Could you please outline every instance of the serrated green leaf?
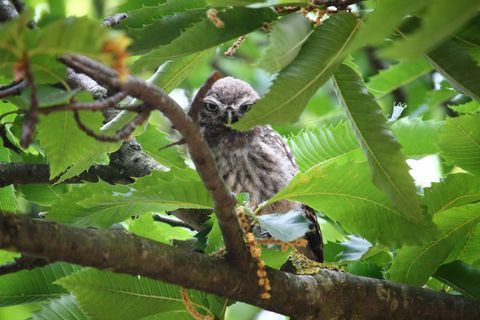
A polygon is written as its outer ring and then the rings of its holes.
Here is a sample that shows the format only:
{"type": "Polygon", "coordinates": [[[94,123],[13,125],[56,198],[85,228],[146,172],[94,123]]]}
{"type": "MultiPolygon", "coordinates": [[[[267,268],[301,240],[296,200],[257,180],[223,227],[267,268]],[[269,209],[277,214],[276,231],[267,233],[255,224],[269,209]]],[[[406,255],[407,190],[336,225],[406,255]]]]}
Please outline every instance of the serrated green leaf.
{"type": "Polygon", "coordinates": [[[145,214],[140,216],[132,221],[128,225],[128,230],[133,233],[142,237],[154,240],[155,241],[167,244],[171,244],[171,239],[184,240],[194,237],[193,236],[192,232],[184,228],[180,227],[173,227],[165,223],[154,221],[153,217],[149,214],[145,214]]]}
{"type": "Polygon", "coordinates": [[[370,242],[360,237],[356,236],[349,236],[347,240],[340,244],[345,248],[342,252],[337,255],[338,262],[355,261],[364,260],[372,257],[381,253],[388,252],[388,248],[384,246],[380,245],[373,246],[370,242]]]}
{"type": "MultiPolygon", "coordinates": [[[[64,287],[75,295],[80,306],[91,318],[107,320],[111,319],[120,320],[138,319],[164,312],[187,312],[182,302],[179,286],[168,284],[143,277],[112,273],[90,269],[86,269],[61,279],[56,282],[64,287]]],[[[203,303],[203,294],[193,290],[187,290],[194,306],[202,313],[210,313],[203,303]]]]}
{"type": "Polygon", "coordinates": [[[152,125],[148,125],[144,133],[136,138],[141,145],[144,152],[158,162],[163,165],[167,167],[172,167],[183,168],[186,166],[184,160],[180,154],[175,146],[160,150],[160,148],[168,145],[172,143],[172,142],[169,138],[167,133],[160,131],[152,125]]]}
{"type": "Polygon", "coordinates": [[[210,231],[208,234],[206,244],[205,253],[210,255],[215,253],[225,247],[224,244],[222,234],[217,220],[215,216],[211,214],[210,221],[210,222],[212,226],[210,231]]]}
{"type": "Polygon", "coordinates": [[[439,138],[438,145],[441,151],[442,157],[446,159],[448,163],[459,166],[463,169],[471,172],[475,174],[480,174],[480,128],[479,124],[480,118],[480,114],[473,115],[464,115],[459,117],[446,119],[445,125],[439,138]]]}
{"type": "Polygon", "coordinates": [[[423,203],[427,206],[429,214],[433,215],[449,208],[461,206],[480,201],[480,177],[464,173],[458,173],[454,174],[450,174],[442,181],[437,183],[433,183],[430,188],[426,188],[424,191],[424,198],[423,203]]]}
{"type": "Polygon", "coordinates": [[[251,0],[207,0],[207,4],[213,6],[217,7],[234,6],[244,6],[253,5],[256,7],[270,6],[281,5],[303,5],[310,4],[310,0],[251,0]]]}
{"type": "Polygon", "coordinates": [[[321,85],[325,83],[347,54],[347,48],[360,23],[353,15],[345,13],[334,14],[313,32],[303,46],[295,61],[282,71],[275,80],[269,92],[238,122],[233,125],[234,129],[245,130],[259,124],[284,124],[296,121],[310,99],[321,85]]]}
{"type": "Polygon", "coordinates": [[[359,76],[349,67],[342,65],[334,75],[334,83],[337,93],[350,124],[355,133],[364,153],[368,160],[373,176],[374,183],[387,193],[389,197],[398,209],[408,219],[417,223],[426,223],[426,218],[421,210],[412,177],[408,174],[409,169],[405,161],[405,157],[400,150],[400,145],[387,125],[386,120],[381,108],[368,92],[359,76]]]}
{"type": "Polygon", "coordinates": [[[470,0],[458,0],[453,7],[449,0],[438,0],[431,2],[422,18],[422,24],[418,31],[406,39],[397,41],[391,46],[384,51],[385,55],[400,58],[412,58],[422,53],[434,48],[450,35],[456,31],[469,20],[476,15],[480,5],[478,2],[470,0]]]}
{"type": "Polygon", "coordinates": [[[289,242],[302,237],[310,230],[311,221],[307,218],[302,210],[295,209],[285,213],[278,213],[262,215],[257,217],[259,224],[263,231],[267,231],[273,238],[285,242],[289,242]]]}
{"type": "Polygon", "coordinates": [[[284,251],[279,248],[278,249],[268,248],[264,246],[262,246],[261,251],[261,260],[268,266],[275,269],[280,269],[282,266],[288,259],[291,253],[291,250],[286,250],[284,251]]]}
{"type": "Polygon", "coordinates": [[[293,13],[275,22],[270,33],[270,41],[269,45],[265,50],[258,64],[262,68],[270,73],[274,73],[282,69],[291,63],[296,57],[300,51],[303,44],[308,38],[312,32],[312,27],[310,21],[303,15],[299,13],[293,13]]]}
{"type": "Polygon", "coordinates": [[[430,154],[436,154],[439,150],[436,144],[439,134],[443,127],[443,122],[432,120],[422,120],[419,118],[401,118],[393,123],[391,127],[393,133],[402,147],[402,152],[409,157],[423,157],[430,154]]]}
{"type": "Polygon", "coordinates": [[[62,197],[60,201],[54,204],[47,214],[47,218],[61,222],[85,227],[94,226],[105,228],[122,221],[132,216],[150,212],[159,212],[181,208],[211,208],[212,204],[209,194],[198,178],[191,178],[195,173],[191,168],[182,170],[172,170],[168,172],[155,171],[149,176],[138,179],[136,183],[130,186],[110,185],[106,183],[86,184],[73,190],[62,197]]]}
{"type": "Polygon", "coordinates": [[[154,23],[158,20],[170,15],[188,10],[202,8],[206,6],[205,0],[166,0],[161,1],[155,1],[154,5],[145,4],[141,7],[128,12],[128,19],[123,20],[120,25],[120,27],[133,28],[141,28],[145,26],[154,23]]]}
{"type": "MultiPolygon", "coordinates": [[[[63,112],[57,112],[41,117],[38,127],[38,138],[43,149],[49,161],[50,167],[50,178],[52,179],[58,176],[72,165],[78,162],[84,154],[88,153],[97,141],[88,136],[78,128],[73,116],[72,112],[65,111],[63,112]]],[[[95,128],[95,124],[99,127],[103,119],[101,113],[85,112],[81,112],[81,118],[84,123],[88,123],[90,127],[95,128]]]]}
{"type": "Polygon", "coordinates": [[[305,171],[316,165],[326,161],[334,159],[359,149],[358,143],[353,132],[346,122],[342,122],[335,126],[317,128],[309,130],[305,130],[296,135],[289,138],[288,143],[293,153],[301,171],[305,171]]]}
{"type": "Polygon", "coordinates": [[[480,268],[473,267],[460,261],[454,261],[454,262],[440,266],[434,276],[436,278],[461,292],[463,295],[472,299],[480,300],[480,268]]]}
{"type": "MultiPolygon", "coordinates": [[[[57,88],[50,86],[45,85],[41,85],[37,87],[38,103],[40,108],[53,106],[55,105],[64,104],[68,103],[73,96],[79,92],[75,90],[67,91],[57,88]]],[[[28,109],[30,108],[30,102],[31,90],[32,89],[28,88],[22,92],[21,95],[10,97],[7,99],[19,107],[19,108],[28,109]]]]}
{"type": "Polygon", "coordinates": [[[0,276],[0,306],[7,306],[19,304],[30,303],[41,301],[51,298],[55,298],[66,291],[63,288],[53,283],[58,279],[74,272],[81,268],[73,265],[60,263],[55,263],[41,268],[35,268],[31,270],[26,270],[6,275],[0,276]]]}
{"type": "Polygon", "coordinates": [[[380,242],[389,246],[398,247],[404,244],[419,243],[431,239],[435,231],[433,225],[425,226],[414,223],[409,220],[392,206],[386,195],[375,187],[371,181],[366,162],[358,162],[349,158],[345,159],[339,159],[320,164],[303,173],[297,174],[287,187],[275,195],[267,204],[284,199],[302,202],[323,213],[333,220],[340,223],[342,227],[354,234],[358,234],[373,243],[380,242]]]}
{"type": "Polygon", "coordinates": [[[392,65],[387,70],[382,70],[377,74],[369,78],[367,85],[370,92],[378,99],[380,99],[389,93],[398,88],[405,86],[419,77],[431,71],[432,67],[424,57],[420,57],[414,60],[408,60],[392,65]]]}
{"type": "Polygon", "coordinates": [[[366,44],[375,44],[383,41],[385,37],[390,35],[401,22],[404,17],[408,15],[412,15],[420,11],[423,7],[427,6],[429,2],[424,0],[405,0],[401,1],[393,0],[384,0],[377,3],[374,11],[366,16],[365,22],[354,40],[352,47],[355,49],[363,46],[366,44]]]}
{"type": "Polygon", "coordinates": [[[454,111],[461,114],[471,114],[478,113],[480,110],[480,103],[477,101],[473,100],[471,101],[463,104],[455,105],[449,105],[448,107],[454,111]]]}
{"type": "Polygon", "coordinates": [[[448,257],[444,262],[447,263],[456,260],[460,260],[466,263],[473,264],[480,261],[480,224],[479,224],[469,232],[456,246],[450,253],[448,257]]]}
{"type": "Polygon", "coordinates": [[[43,184],[26,184],[24,185],[19,185],[18,190],[21,194],[24,199],[42,206],[49,206],[55,202],[61,199],[62,195],[68,191],[68,186],[64,184],[57,185],[43,184]]]}
{"type": "Polygon", "coordinates": [[[47,304],[43,305],[42,309],[39,311],[34,313],[31,319],[34,320],[87,320],[91,319],[82,311],[79,306],[74,295],[70,294],[62,294],[59,298],[53,299],[47,304]]]}
{"type": "Polygon", "coordinates": [[[389,278],[394,281],[415,285],[423,285],[427,281],[429,277],[435,273],[439,266],[448,256],[450,252],[470,231],[480,220],[480,202],[459,207],[454,207],[445,210],[434,216],[434,221],[442,232],[442,236],[430,243],[422,246],[405,247],[398,250],[397,255],[394,259],[391,267],[389,270],[389,278]]]}
{"type": "Polygon", "coordinates": [[[218,13],[218,17],[224,22],[225,28],[218,28],[206,17],[185,30],[178,38],[168,44],[162,46],[158,49],[153,50],[135,62],[132,67],[133,72],[137,72],[142,70],[149,66],[157,66],[166,61],[181,57],[219,45],[238,36],[244,35],[261,27],[263,23],[273,21],[276,17],[275,12],[269,8],[261,9],[233,8],[218,13]],[[202,38],[202,42],[197,40],[202,38]]]}
{"type": "Polygon", "coordinates": [[[430,62],[437,71],[449,81],[456,90],[479,101],[480,101],[480,67],[473,58],[469,55],[467,51],[451,40],[446,42],[436,49],[428,54],[428,58],[430,62]]]}

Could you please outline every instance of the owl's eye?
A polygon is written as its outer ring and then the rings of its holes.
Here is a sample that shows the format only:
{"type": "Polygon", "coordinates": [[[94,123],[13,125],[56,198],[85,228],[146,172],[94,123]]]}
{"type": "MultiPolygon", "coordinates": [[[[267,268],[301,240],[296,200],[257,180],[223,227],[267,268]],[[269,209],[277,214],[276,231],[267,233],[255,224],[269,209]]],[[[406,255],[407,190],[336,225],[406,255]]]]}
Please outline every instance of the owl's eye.
{"type": "Polygon", "coordinates": [[[210,112],[214,112],[218,111],[218,106],[216,104],[210,103],[205,103],[205,109],[210,112]]]}
{"type": "Polygon", "coordinates": [[[250,110],[252,106],[252,104],[245,104],[240,106],[240,110],[243,114],[244,113],[250,110]]]}

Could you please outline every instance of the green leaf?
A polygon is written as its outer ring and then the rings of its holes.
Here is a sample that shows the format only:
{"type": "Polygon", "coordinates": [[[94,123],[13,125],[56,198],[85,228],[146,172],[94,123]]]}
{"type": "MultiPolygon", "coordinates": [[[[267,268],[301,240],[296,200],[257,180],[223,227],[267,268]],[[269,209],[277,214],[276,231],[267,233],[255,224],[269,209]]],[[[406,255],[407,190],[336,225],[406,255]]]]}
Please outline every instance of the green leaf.
{"type": "Polygon", "coordinates": [[[450,253],[448,257],[445,262],[450,262],[456,260],[460,260],[466,263],[472,264],[480,262],[480,224],[479,224],[469,232],[456,246],[450,253]]]}
{"type": "Polygon", "coordinates": [[[454,118],[447,118],[445,124],[444,128],[439,138],[438,145],[441,151],[442,157],[446,159],[448,163],[459,166],[463,169],[471,172],[475,174],[480,174],[480,128],[479,124],[480,118],[480,114],[476,114],[474,115],[465,115],[454,118]]]}
{"type": "Polygon", "coordinates": [[[449,81],[456,90],[479,101],[480,101],[480,67],[473,58],[469,55],[467,51],[454,42],[450,40],[441,45],[439,48],[429,53],[428,58],[436,70],[449,81]]]}
{"type": "Polygon", "coordinates": [[[307,218],[302,210],[295,209],[285,213],[278,213],[262,215],[257,217],[259,224],[263,231],[267,231],[273,238],[285,242],[289,242],[302,237],[310,230],[311,221],[307,218]]]}
{"type": "Polygon", "coordinates": [[[464,173],[448,174],[446,179],[438,183],[433,183],[430,188],[426,188],[424,191],[424,198],[423,203],[427,206],[429,214],[433,215],[453,207],[457,207],[480,201],[480,177],[464,173]]]}
{"type": "Polygon", "coordinates": [[[121,27],[132,28],[136,28],[140,29],[146,25],[154,24],[163,18],[172,14],[189,10],[202,8],[206,6],[205,1],[203,0],[166,0],[161,1],[155,1],[154,5],[145,4],[140,8],[128,12],[128,19],[123,20],[120,25],[121,27]]]}
{"type": "Polygon", "coordinates": [[[409,157],[423,157],[430,154],[435,154],[439,152],[439,148],[436,144],[439,134],[443,127],[443,122],[432,120],[422,120],[419,118],[401,118],[393,123],[391,127],[393,133],[402,147],[402,152],[409,157]]]}
{"type": "Polygon", "coordinates": [[[52,205],[56,201],[60,200],[64,193],[66,193],[69,189],[68,185],[62,184],[57,185],[45,184],[26,184],[24,185],[19,185],[18,190],[21,194],[24,199],[42,206],[48,206],[52,205]]]}
{"type": "Polygon", "coordinates": [[[359,149],[358,143],[353,132],[346,122],[342,122],[335,126],[317,128],[305,130],[287,140],[301,171],[305,171],[316,165],[336,158],[359,149]]]}
{"type": "Polygon", "coordinates": [[[211,208],[212,204],[209,194],[192,169],[172,170],[168,172],[155,171],[151,175],[138,179],[135,184],[128,186],[117,185],[113,186],[106,183],[85,184],[64,195],[61,200],[55,203],[47,214],[47,218],[64,223],[87,227],[94,226],[105,228],[122,221],[132,216],[150,212],[159,212],[181,208],[211,208]]]}
{"type": "Polygon", "coordinates": [[[262,246],[261,251],[261,260],[265,262],[266,265],[272,268],[276,269],[280,269],[282,266],[288,259],[291,253],[291,250],[285,250],[285,251],[277,249],[269,248],[262,246]]]}
{"type": "Polygon", "coordinates": [[[172,142],[169,138],[167,133],[160,131],[153,125],[149,124],[146,129],[144,133],[136,138],[141,145],[144,152],[158,162],[163,165],[167,167],[172,167],[183,168],[186,166],[184,160],[175,146],[160,150],[160,148],[168,145],[172,143],[172,142]]]}
{"type": "Polygon", "coordinates": [[[185,30],[180,36],[173,41],[156,49],[145,55],[134,63],[132,67],[133,72],[137,72],[142,70],[149,66],[157,66],[166,61],[192,54],[199,51],[214,47],[242,35],[246,34],[259,28],[266,22],[270,22],[276,18],[275,12],[269,8],[261,9],[233,8],[218,13],[218,17],[224,22],[225,28],[218,28],[206,17],[185,30]],[[202,39],[202,41],[197,40],[202,39]]]}
{"type": "Polygon", "coordinates": [[[171,244],[171,239],[184,240],[194,237],[191,231],[181,227],[173,227],[165,223],[154,221],[152,215],[146,214],[147,215],[142,215],[130,222],[128,226],[128,230],[133,233],[142,237],[154,240],[155,241],[167,244],[171,244]]]}
{"type": "Polygon", "coordinates": [[[384,51],[385,55],[400,58],[413,58],[435,47],[450,35],[456,31],[470,19],[476,15],[480,5],[477,1],[465,0],[460,0],[456,1],[454,7],[450,0],[437,0],[430,3],[425,13],[422,18],[422,24],[418,31],[406,39],[397,41],[391,46],[384,51]]]}
{"type": "Polygon", "coordinates": [[[212,52],[211,50],[204,50],[185,57],[182,57],[178,59],[165,63],[160,72],[158,77],[154,83],[165,92],[170,92],[181,84],[188,76],[192,70],[193,70],[207,58],[212,52]]]}
{"type": "MultiPolygon", "coordinates": [[[[149,279],[145,277],[111,273],[92,269],[87,269],[61,279],[56,282],[64,287],[75,295],[80,306],[88,315],[95,319],[108,319],[123,320],[138,319],[159,313],[176,311],[180,313],[187,312],[182,302],[180,291],[180,287],[149,279]]],[[[197,291],[189,290],[189,296],[194,306],[204,314],[209,312],[207,307],[203,305],[203,294],[197,291]]]]}
{"type": "MultiPolygon", "coordinates": [[[[15,194],[15,190],[13,185],[4,187],[0,187],[0,211],[9,212],[16,212],[17,202],[15,194]]],[[[8,150],[6,148],[0,147],[0,162],[10,162],[10,158],[8,150]]]]}
{"type": "Polygon", "coordinates": [[[424,57],[420,57],[414,60],[406,60],[396,64],[392,65],[386,70],[382,70],[377,74],[369,78],[367,85],[370,92],[378,99],[380,99],[394,90],[410,83],[421,76],[431,71],[432,67],[424,57]]]}
{"type": "Polygon", "coordinates": [[[455,105],[449,105],[448,107],[454,111],[460,114],[471,114],[478,113],[480,110],[480,103],[477,101],[473,100],[471,101],[463,104],[455,105]]]}
{"type": "Polygon", "coordinates": [[[434,229],[432,225],[428,226],[419,225],[410,221],[392,206],[386,195],[375,187],[371,181],[368,167],[366,162],[358,162],[352,158],[340,159],[320,164],[303,173],[297,174],[286,188],[282,190],[269,200],[266,205],[283,199],[287,199],[304,203],[323,213],[333,220],[340,223],[343,227],[351,233],[360,235],[374,244],[378,241],[389,246],[398,247],[404,244],[420,243],[432,239],[434,229]]]}
{"type": "Polygon", "coordinates": [[[87,314],[82,311],[79,306],[74,295],[70,294],[62,294],[59,298],[53,299],[47,304],[45,304],[41,310],[34,313],[31,319],[34,320],[86,320],[90,319],[87,314]]]}
{"type": "Polygon", "coordinates": [[[405,0],[401,1],[393,0],[384,0],[377,3],[374,11],[366,16],[365,22],[359,31],[353,43],[352,47],[353,49],[361,47],[367,44],[375,44],[384,40],[384,38],[394,32],[395,28],[399,25],[405,16],[414,14],[430,3],[424,0],[405,0]]]}
{"type": "Polygon", "coordinates": [[[209,255],[217,252],[225,247],[223,240],[222,234],[217,220],[215,216],[211,215],[209,220],[212,226],[210,232],[208,233],[205,251],[205,253],[209,255]]]}
{"type": "Polygon", "coordinates": [[[394,281],[420,286],[424,284],[430,276],[434,274],[440,265],[448,256],[450,252],[460,240],[461,241],[480,220],[480,202],[459,207],[454,207],[445,210],[434,216],[434,221],[442,232],[442,236],[432,242],[422,246],[405,247],[398,250],[397,255],[394,259],[391,267],[389,270],[389,278],[394,281]]]}
{"type": "Polygon", "coordinates": [[[295,13],[286,16],[273,24],[270,34],[270,42],[263,55],[258,63],[259,66],[270,73],[274,73],[289,65],[297,56],[301,49],[303,44],[308,38],[312,32],[311,22],[303,15],[299,13],[295,13]]]}
{"type": "MultiPolygon", "coordinates": [[[[41,117],[38,127],[38,138],[43,149],[49,161],[50,167],[50,178],[52,179],[58,176],[72,165],[80,160],[83,155],[87,154],[91,151],[92,145],[96,145],[96,140],[88,136],[78,128],[73,116],[72,112],[66,111],[57,112],[41,117]]],[[[100,126],[103,119],[101,113],[88,112],[80,112],[82,121],[93,128],[100,126]]]]}
{"type": "Polygon", "coordinates": [[[388,126],[381,108],[368,92],[359,76],[349,67],[342,65],[334,75],[334,83],[337,93],[351,126],[355,133],[364,153],[368,160],[373,176],[374,183],[387,193],[389,197],[401,213],[408,219],[417,223],[426,223],[426,218],[421,210],[412,177],[408,174],[409,169],[405,161],[405,156],[401,153],[399,144],[388,126]]]}
{"type": "MultiPolygon", "coordinates": [[[[60,104],[64,104],[68,103],[73,96],[78,93],[76,90],[67,91],[57,88],[50,86],[45,85],[41,85],[37,87],[38,102],[40,108],[44,107],[48,107],[60,104]]],[[[9,100],[19,107],[25,109],[30,109],[30,103],[31,89],[29,88],[22,92],[20,96],[15,96],[9,97],[9,100]]]]}
{"type": "Polygon", "coordinates": [[[460,261],[455,261],[445,265],[440,266],[434,276],[436,278],[459,291],[465,296],[472,299],[480,300],[480,268],[473,267],[460,261]]]}
{"type": "Polygon", "coordinates": [[[321,85],[325,83],[347,54],[347,48],[360,23],[352,14],[340,13],[332,16],[321,25],[317,27],[303,46],[300,52],[294,61],[278,75],[268,93],[238,122],[233,125],[234,129],[246,130],[258,124],[286,124],[296,121],[310,99],[321,85]]]}
{"type": "Polygon", "coordinates": [[[79,267],[72,265],[60,263],[56,263],[40,268],[36,268],[29,270],[20,271],[15,273],[1,276],[0,281],[0,306],[8,306],[20,304],[37,302],[52,298],[58,297],[62,293],[66,293],[63,288],[53,283],[58,279],[79,270],[79,267]]]}
{"type": "Polygon", "coordinates": [[[384,246],[380,245],[373,246],[370,242],[360,237],[356,236],[349,236],[347,240],[340,244],[345,248],[337,257],[339,262],[354,261],[364,260],[372,257],[382,253],[388,252],[388,248],[384,246]]]}

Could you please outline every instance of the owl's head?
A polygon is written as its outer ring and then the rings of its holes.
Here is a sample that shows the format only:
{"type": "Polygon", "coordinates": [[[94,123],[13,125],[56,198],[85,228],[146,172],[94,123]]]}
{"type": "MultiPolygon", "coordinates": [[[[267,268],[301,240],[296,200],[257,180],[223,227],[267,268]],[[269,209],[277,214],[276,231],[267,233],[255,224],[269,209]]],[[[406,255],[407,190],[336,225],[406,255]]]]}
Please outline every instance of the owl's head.
{"type": "Polygon", "coordinates": [[[199,111],[200,125],[225,126],[237,122],[245,113],[249,111],[253,104],[260,98],[257,92],[246,82],[232,77],[225,77],[215,82],[204,98],[204,107],[199,111]]]}

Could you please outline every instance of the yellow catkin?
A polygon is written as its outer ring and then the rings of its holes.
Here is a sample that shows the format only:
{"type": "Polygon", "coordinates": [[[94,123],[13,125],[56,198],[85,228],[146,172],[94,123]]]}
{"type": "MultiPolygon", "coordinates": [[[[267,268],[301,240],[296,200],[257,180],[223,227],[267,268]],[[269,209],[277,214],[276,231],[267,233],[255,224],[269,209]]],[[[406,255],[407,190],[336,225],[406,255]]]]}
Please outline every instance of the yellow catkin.
{"type": "Polygon", "coordinates": [[[226,56],[232,56],[245,41],[246,40],[246,36],[244,35],[242,36],[240,36],[232,45],[224,54],[226,56]]]}
{"type": "Polygon", "coordinates": [[[181,289],[181,293],[182,301],[188,313],[196,320],[214,320],[214,317],[211,315],[203,315],[197,311],[198,310],[194,307],[192,302],[188,296],[188,293],[186,289],[182,287],[181,289]]]}
{"type": "Polygon", "coordinates": [[[224,22],[219,18],[217,14],[218,14],[217,10],[213,8],[210,9],[206,11],[208,12],[206,13],[209,20],[218,28],[224,28],[224,22]]]}

